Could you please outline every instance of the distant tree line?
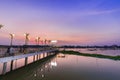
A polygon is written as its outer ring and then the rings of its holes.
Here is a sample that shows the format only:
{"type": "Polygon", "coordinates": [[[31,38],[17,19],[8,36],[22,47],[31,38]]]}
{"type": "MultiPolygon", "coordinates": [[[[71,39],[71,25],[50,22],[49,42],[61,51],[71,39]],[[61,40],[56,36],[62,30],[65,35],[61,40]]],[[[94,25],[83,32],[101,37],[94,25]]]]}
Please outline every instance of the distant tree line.
{"type": "Polygon", "coordinates": [[[51,47],[48,45],[11,45],[13,46],[7,45],[0,45],[0,48],[6,48],[10,47],[17,48],[32,48],[45,47],[51,47]]]}
{"type": "Polygon", "coordinates": [[[120,46],[116,45],[112,45],[108,46],[109,45],[98,46],[94,45],[96,46],[75,46],[69,45],[66,45],[58,47],[61,48],[120,48],[120,46]]]}
{"type": "MultiPolygon", "coordinates": [[[[112,45],[108,46],[110,45],[97,46],[96,45],[94,46],[82,46],[76,45],[78,46],[70,45],[65,45],[63,46],[57,46],[55,47],[62,48],[120,48],[120,46],[118,45],[112,45]]],[[[18,48],[22,47],[20,48],[32,48],[45,47],[51,47],[48,45],[11,45],[13,46],[7,45],[0,45],[0,48],[8,48],[9,47],[18,48]]]]}

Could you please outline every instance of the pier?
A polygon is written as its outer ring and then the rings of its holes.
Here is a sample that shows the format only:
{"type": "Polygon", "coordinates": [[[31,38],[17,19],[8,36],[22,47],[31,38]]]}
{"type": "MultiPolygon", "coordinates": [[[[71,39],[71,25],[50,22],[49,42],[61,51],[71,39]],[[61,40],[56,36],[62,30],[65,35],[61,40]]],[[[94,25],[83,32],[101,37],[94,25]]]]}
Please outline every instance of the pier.
{"type": "Polygon", "coordinates": [[[51,55],[54,55],[56,53],[54,52],[58,50],[55,49],[51,49],[53,50],[48,50],[37,52],[30,53],[24,54],[13,56],[4,57],[0,58],[0,63],[3,65],[2,70],[0,75],[4,75],[8,72],[12,71],[13,69],[13,64],[15,60],[24,59],[24,66],[25,66],[29,64],[28,61],[29,57],[33,57],[30,59],[32,59],[32,63],[39,60],[47,57],[51,55]],[[9,61],[9,64],[10,62],[9,66],[7,66],[9,61]],[[7,72],[8,67],[9,69],[7,72]]]}

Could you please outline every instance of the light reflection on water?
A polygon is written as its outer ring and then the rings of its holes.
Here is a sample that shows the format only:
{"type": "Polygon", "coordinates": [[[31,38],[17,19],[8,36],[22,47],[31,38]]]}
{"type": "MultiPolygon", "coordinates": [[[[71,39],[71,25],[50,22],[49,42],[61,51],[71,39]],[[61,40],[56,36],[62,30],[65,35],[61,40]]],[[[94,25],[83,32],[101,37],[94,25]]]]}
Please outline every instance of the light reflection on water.
{"type": "MultiPolygon", "coordinates": [[[[116,61],[108,59],[102,59],[98,58],[88,57],[73,55],[65,55],[60,53],[53,58],[46,61],[42,63],[38,63],[33,65],[31,65],[31,67],[24,68],[20,70],[18,70],[14,73],[8,74],[1,79],[4,80],[119,80],[120,78],[120,61],[116,61]]],[[[24,61],[20,60],[21,61],[16,61],[22,65],[24,64],[24,61]]],[[[19,65],[17,64],[17,66],[21,66],[19,65]]]]}

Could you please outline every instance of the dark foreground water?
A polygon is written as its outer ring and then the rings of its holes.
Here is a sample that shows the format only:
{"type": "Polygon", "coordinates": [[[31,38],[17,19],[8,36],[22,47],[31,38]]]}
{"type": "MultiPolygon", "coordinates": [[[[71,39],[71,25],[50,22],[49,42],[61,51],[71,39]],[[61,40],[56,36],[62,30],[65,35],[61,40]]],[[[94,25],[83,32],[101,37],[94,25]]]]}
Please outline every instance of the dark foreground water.
{"type": "MultiPolygon", "coordinates": [[[[72,55],[68,55],[68,54],[65,55],[61,53],[60,53],[55,56],[51,58],[41,62],[37,62],[29,65],[25,67],[19,69],[9,73],[4,76],[0,76],[0,80],[120,80],[120,61],[116,61],[108,59],[104,59],[88,57],[72,55]]],[[[22,64],[22,59],[19,63],[21,62],[22,64]]]]}

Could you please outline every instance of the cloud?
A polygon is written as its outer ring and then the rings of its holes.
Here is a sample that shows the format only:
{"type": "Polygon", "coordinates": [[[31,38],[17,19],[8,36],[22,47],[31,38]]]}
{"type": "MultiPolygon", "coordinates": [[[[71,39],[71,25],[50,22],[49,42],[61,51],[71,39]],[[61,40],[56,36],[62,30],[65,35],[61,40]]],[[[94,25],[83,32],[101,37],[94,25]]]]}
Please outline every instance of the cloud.
{"type": "Polygon", "coordinates": [[[120,11],[118,8],[118,10],[114,9],[116,10],[107,10],[95,11],[91,11],[83,12],[82,15],[99,15],[104,14],[108,14],[120,11]]]}

